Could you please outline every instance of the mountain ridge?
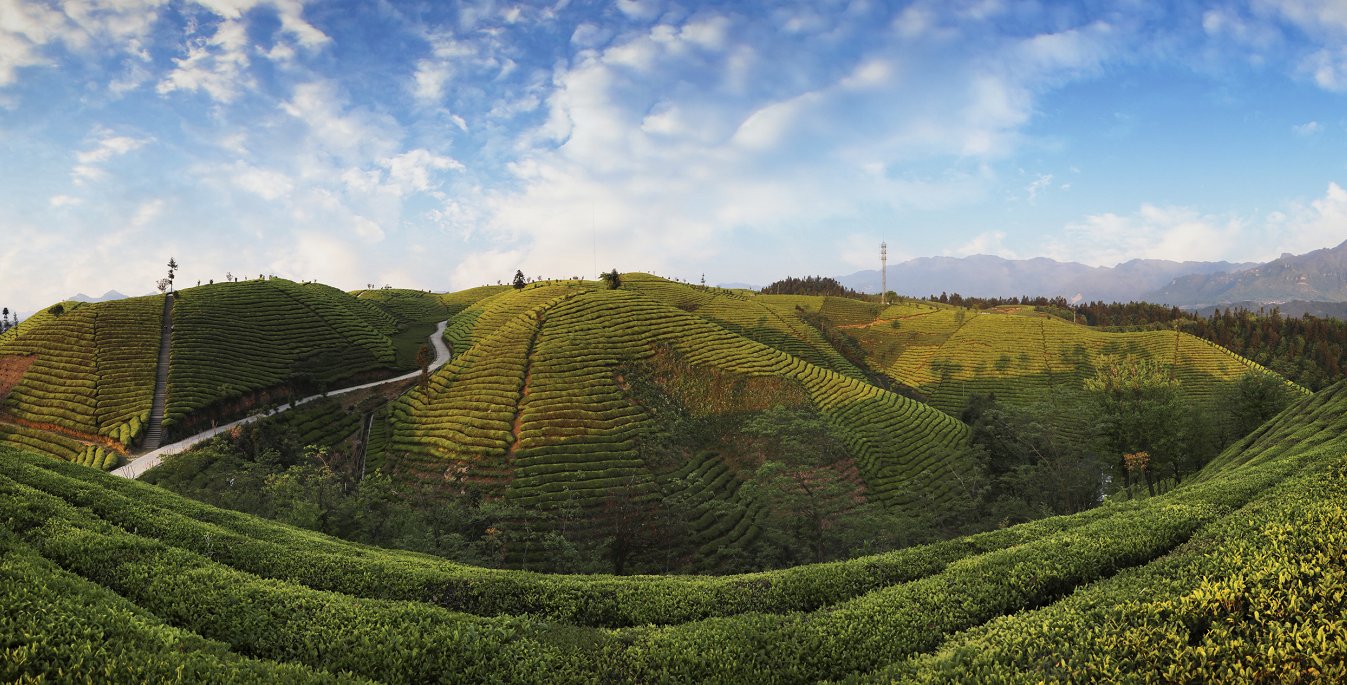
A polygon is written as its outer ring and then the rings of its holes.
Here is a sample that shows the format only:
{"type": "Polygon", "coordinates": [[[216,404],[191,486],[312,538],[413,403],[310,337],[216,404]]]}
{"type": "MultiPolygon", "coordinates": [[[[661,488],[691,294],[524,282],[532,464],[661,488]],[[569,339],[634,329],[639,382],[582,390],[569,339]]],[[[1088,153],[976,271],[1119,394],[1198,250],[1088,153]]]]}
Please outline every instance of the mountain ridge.
{"type": "MultiPolygon", "coordinates": [[[[920,296],[942,292],[957,292],[965,296],[985,297],[1036,296],[1059,296],[1081,301],[1133,301],[1185,275],[1224,273],[1254,267],[1256,263],[1211,262],[1134,259],[1109,267],[1095,267],[1076,262],[1062,262],[1049,258],[1011,259],[990,255],[974,255],[965,257],[922,257],[902,262],[888,267],[888,289],[901,294],[920,296]]],[[[878,292],[881,286],[879,270],[863,270],[838,278],[843,285],[862,292],[878,292]]]]}
{"type": "Polygon", "coordinates": [[[1180,306],[1195,307],[1221,305],[1244,302],[1267,304],[1295,301],[1334,302],[1347,301],[1347,240],[1335,247],[1323,248],[1299,255],[1284,253],[1277,259],[1245,269],[1225,273],[1202,275],[1193,274],[1177,278],[1169,283],[1146,294],[1147,300],[1180,306]]]}

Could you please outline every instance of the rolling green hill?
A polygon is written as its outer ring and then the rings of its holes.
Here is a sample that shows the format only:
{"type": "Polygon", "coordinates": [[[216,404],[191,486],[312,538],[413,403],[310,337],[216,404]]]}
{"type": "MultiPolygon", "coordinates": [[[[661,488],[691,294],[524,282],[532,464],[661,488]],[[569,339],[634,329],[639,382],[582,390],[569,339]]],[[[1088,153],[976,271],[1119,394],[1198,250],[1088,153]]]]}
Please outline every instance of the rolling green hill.
{"type": "MultiPolygon", "coordinates": [[[[435,325],[451,311],[440,296],[416,291],[371,291],[358,298],[327,286],[271,279],[214,284],[185,289],[175,296],[165,426],[170,437],[179,437],[240,416],[257,406],[286,400],[291,395],[415,368],[415,354],[435,325]]],[[[107,469],[139,444],[152,406],[164,298],[144,297],[97,303],[62,302],[63,314],[42,311],[0,337],[0,442],[107,469]]]]}
{"type": "MultiPolygon", "coordinates": [[[[0,448],[0,589],[5,607],[0,632],[9,648],[0,657],[0,677],[11,680],[37,676],[118,681],[169,678],[234,682],[363,679],[378,681],[616,682],[1019,681],[1340,681],[1347,676],[1347,642],[1340,623],[1347,591],[1347,442],[1339,424],[1347,410],[1347,385],[1339,384],[1293,406],[1176,490],[1153,498],[1111,502],[1094,510],[876,556],[737,577],[561,576],[476,569],[417,554],[369,548],[195,503],[156,488],[40,457],[0,448]]],[[[640,298],[576,294],[550,306],[580,307],[640,298]]],[[[563,316],[549,310],[544,329],[563,316]]]]}
{"type": "Polygon", "coordinates": [[[143,297],[91,304],[69,302],[60,304],[65,313],[57,315],[46,309],[0,337],[0,440],[74,460],[95,451],[101,452],[96,466],[103,467],[106,455],[123,453],[140,436],[151,409],[163,298],[143,297]]]}
{"type": "MultiPolygon", "coordinates": [[[[936,509],[960,497],[960,474],[967,469],[966,428],[955,419],[871,385],[808,325],[743,298],[708,292],[638,274],[628,274],[620,291],[574,282],[499,292],[468,305],[451,320],[445,335],[458,354],[423,390],[417,389],[393,407],[388,448],[373,458],[401,476],[488,490],[518,505],[548,509],[580,507],[599,536],[615,498],[650,503],[690,487],[689,497],[735,498],[737,478],[724,467],[742,474],[757,466],[733,422],[778,405],[806,407],[821,414],[845,448],[869,494],[899,509],[936,509]],[[703,431],[691,435],[670,423],[672,413],[702,421],[703,431]],[[715,450],[719,464],[686,469],[690,459],[703,450],[715,450]],[[670,456],[661,450],[671,442],[687,448],[670,456]],[[844,371],[812,363],[791,350],[844,371]]],[[[729,523],[700,508],[691,513],[693,537],[709,547],[729,545],[752,535],[752,517],[741,509],[729,523]]]]}
{"type": "Polygon", "coordinates": [[[972,395],[993,393],[1000,399],[1013,403],[1053,396],[1054,392],[1080,389],[1103,361],[1118,357],[1152,358],[1171,371],[1189,400],[1216,409],[1224,390],[1246,373],[1268,373],[1262,367],[1209,342],[1178,331],[1154,331],[1127,333],[1106,332],[1069,322],[1025,307],[1005,307],[982,311],[922,302],[910,302],[888,307],[872,321],[843,325],[867,352],[875,368],[926,396],[933,406],[957,415],[972,395]]]}

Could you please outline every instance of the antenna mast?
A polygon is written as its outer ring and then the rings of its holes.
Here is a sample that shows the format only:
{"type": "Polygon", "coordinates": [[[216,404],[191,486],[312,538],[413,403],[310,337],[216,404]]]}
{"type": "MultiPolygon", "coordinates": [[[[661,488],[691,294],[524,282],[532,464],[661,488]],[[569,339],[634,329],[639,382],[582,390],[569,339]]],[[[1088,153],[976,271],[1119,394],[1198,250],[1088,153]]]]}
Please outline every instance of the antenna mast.
{"type": "Polygon", "coordinates": [[[887,242],[881,242],[881,275],[882,279],[881,294],[881,304],[887,305],[887,242]]]}

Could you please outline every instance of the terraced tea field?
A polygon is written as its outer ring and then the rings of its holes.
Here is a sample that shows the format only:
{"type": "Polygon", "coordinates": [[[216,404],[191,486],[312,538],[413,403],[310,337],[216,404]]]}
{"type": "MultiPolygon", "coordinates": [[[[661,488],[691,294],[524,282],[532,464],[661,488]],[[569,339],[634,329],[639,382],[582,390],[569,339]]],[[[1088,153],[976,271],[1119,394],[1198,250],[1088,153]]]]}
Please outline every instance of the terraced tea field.
{"type": "MultiPolygon", "coordinates": [[[[632,392],[625,375],[670,354],[705,381],[695,411],[716,414],[757,411],[800,397],[822,412],[851,453],[871,494],[898,508],[936,505],[960,495],[966,427],[947,415],[735,332],[728,314],[704,317],[667,303],[669,296],[641,286],[610,291],[569,284],[526,288],[485,298],[465,308],[450,323],[446,335],[460,354],[434,377],[427,391],[416,390],[392,409],[392,439],[379,459],[393,469],[423,478],[468,482],[500,492],[514,503],[540,507],[579,506],[593,513],[617,490],[637,499],[655,497],[667,475],[647,462],[643,445],[660,440],[652,413],[632,392]],[[767,394],[711,390],[755,383],[767,394]]],[[[703,294],[685,286],[647,281],[719,312],[722,295],[703,294]]],[[[760,308],[751,310],[789,332],[785,318],[760,308]]],[[[801,336],[792,345],[826,344],[819,338],[801,336]]],[[[742,538],[751,521],[724,533],[742,538]]]]}
{"type": "Polygon", "coordinates": [[[888,307],[879,320],[847,330],[869,352],[877,369],[926,395],[933,406],[957,415],[972,394],[992,394],[1014,404],[1052,396],[1055,391],[1079,389],[1095,373],[1098,363],[1110,357],[1141,357],[1157,360],[1179,380],[1186,396],[1192,401],[1210,405],[1218,401],[1222,390],[1248,372],[1265,373],[1263,368],[1209,342],[1184,333],[1169,331],[1122,333],[1105,332],[1017,308],[981,312],[959,308],[913,303],[888,307]]]}
{"type": "MultiPolygon", "coordinates": [[[[173,439],[244,415],[252,408],[351,381],[383,377],[414,368],[416,352],[451,309],[438,295],[409,291],[371,291],[357,298],[327,286],[272,279],[201,286],[180,291],[174,299],[165,431],[173,439]]],[[[58,316],[44,310],[0,337],[0,442],[103,468],[112,468],[140,444],[153,402],[164,298],[144,297],[92,304],[64,303],[65,312],[58,316]]]]}
{"type": "Polygon", "coordinates": [[[397,355],[391,336],[399,331],[399,319],[370,300],[355,298],[330,287],[275,279],[210,285],[180,291],[174,310],[173,348],[165,429],[171,437],[181,437],[208,426],[218,412],[230,417],[269,401],[282,401],[311,388],[334,387],[348,380],[395,370],[397,355]]]}
{"type": "MultiPolygon", "coordinates": [[[[123,681],[179,679],[219,682],[287,681],[474,682],[603,682],[1034,681],[1337,682],[1347,678],[1347,637],[1340,626],[1347,583],[1347,442],[1340,425],[1347,412],[1347,386],[1339,384],[1293,406],[1181,487],[1154,498],[1114,502],[1089,511],[876,556],[770,572],[720,577],[559,576],[479,569],[416,554],[365,547],[183,499],[163,490],[54,460],[0,448],[0,592],[5,607],[0,632],[9,648],[0,657],[0,677],[10,681],[62,674],[63,679],[123,681]]],[[[553,306],[585,307],[590,297],[577,295],[553,306]]]]}
{"type": "Polygon", "coordinates": [[[0,337],[0,365],[16,368],[12,381],[0,390],[0,440],[68,459],[81,459],[98,467],[109,467],[139,438],[148,419],[153,393],[163,299],[156,296],[92,304],[64,303],[65,313],[58,316],[44,311],[0,337]]]}

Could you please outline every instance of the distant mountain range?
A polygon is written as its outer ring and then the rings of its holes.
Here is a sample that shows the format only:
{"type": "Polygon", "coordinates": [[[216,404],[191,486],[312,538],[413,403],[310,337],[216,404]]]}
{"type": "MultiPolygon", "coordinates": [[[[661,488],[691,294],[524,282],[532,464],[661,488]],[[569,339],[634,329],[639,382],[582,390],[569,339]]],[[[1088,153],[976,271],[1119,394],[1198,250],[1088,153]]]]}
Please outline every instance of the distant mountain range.
{"type": "MultiPolygon", "coordinates": [[[[1206,262],[1179,262],[1164,260],[1136,259],[1111,267],[1095,267],[1073,262],[1060,262],[1046,258],[1015,260],[986,255],[976,255],[962,258],[946,257],[918,258],[888,266],[888,289],[902,295],[924,296],[946,292],[978,297],[1059,296],[1078,301],[1137,301],[1182,277],[1219,274],[1259,266],[1255,263],[1206,262]]],[[[866,270],[838,278],[843,285],[859,291],[877,293],[881,288],[880,270],[866,270]]]]}
{"type": "Polygon", "coordinates": [[[125,299],[129,297],[115,290],[109,290],[100,297],[94,298],[82,293],[78,294],[68,299],[72,301],[91,303],[125,299]]]}
{"type": "Polygon", "coordinates": [[[1347,241],[1335,247],[1316,250],[1303,255],[1284,254],[1276,260],[1244,269],[1221,273],[1185,275],[1147,294],[1144,299],[1187,307],[1203,307],[1231,303],[1250,303],[1265,304],[1304,301],[1320,303],[1347,301],[1347,241]]]}

